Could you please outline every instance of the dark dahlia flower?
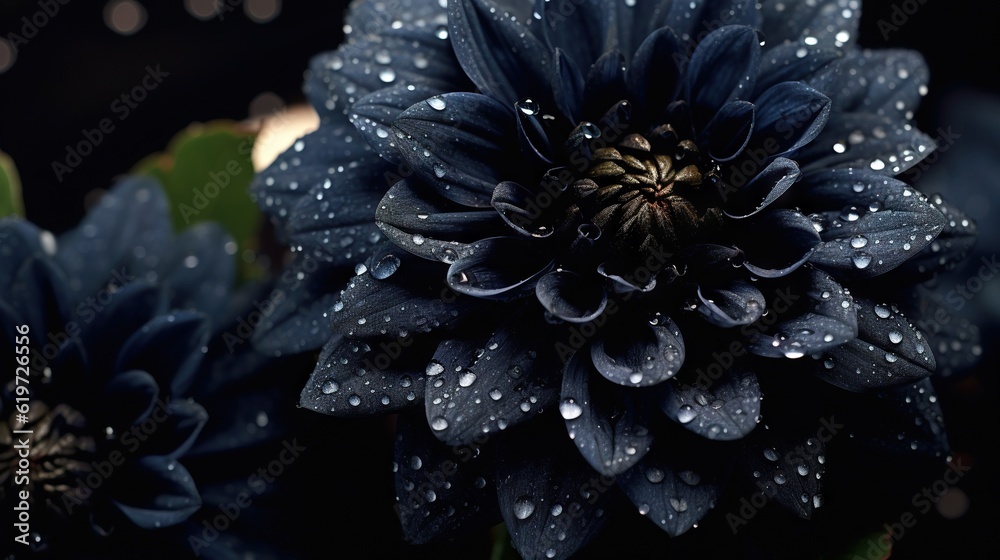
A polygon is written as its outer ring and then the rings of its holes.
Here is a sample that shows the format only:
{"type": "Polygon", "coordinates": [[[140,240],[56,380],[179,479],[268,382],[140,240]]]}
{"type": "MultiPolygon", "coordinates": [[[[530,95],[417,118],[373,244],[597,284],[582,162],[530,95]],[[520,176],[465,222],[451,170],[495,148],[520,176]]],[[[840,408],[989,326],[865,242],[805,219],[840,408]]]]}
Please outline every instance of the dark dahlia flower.
{"type": "Polygon", "coordinates": [[[62,557],[192,556],[221,557],[240,549],[237,529],[204,551],[190,546],[187,533],[201,537],[202,527],[184,524],[202,508],[214,508],[223,482],[248,476],[229,457],[276,440],[282,419],[274,393],[258,386],[256,396],[246,383],[268,363],[250,352],[227,352],[219,336],[230,324],[236,299],[230,297],[235,270],[235,243],[215,224],[197,225],[175,236],[171,227],[167,199],[154,181],[130,178],[109,192],[77,228],[57,238],[25,221],[5,218],[0,224],[0,314],[3,318],[3,361],[23,365],[4,382],[0,400],[0,496],[11,531],[5,531],[4,556],[30,553],[62,557]]]}
{"type": "Polygon", "coordinates": [[[411,0],[386,15],[380,2],[356,2],[348,17],[346,45],[314,60],[306,89],[323,122],[258,179],[254,194],[301,254],[290,274],[310,286],[279,312],[257,342],[274,352],[324,347],[300,402],[314,411],[343,416],[416,410],[400,416],[395,470],[401,519],[408,538],[420,543],[503,518],[521,555],[552,558],[572,555],[604,524],[623,495],[636,511],[673,536],[689,530],[713,508],[732,478],[801,516],[809,517],[825,503],[822,490],[833,415],[854,420],[845,430],[860,448],[940,457],[948,450],[932,385],[935,350],[916,324],[933,305],[914,285],[961,258],[975,234],[966,217],[938,197],[929,199],[899,177],[934,150],[934,142],[912,125],[913,111],[927,87],[923,59],[910,51],[868,51],[856,47],[858,1],[757,3],[730,0],[683,2],[515,2],[411,0]],[[355,262],[355,274],[336,299],[336,280],[355,262]]]}

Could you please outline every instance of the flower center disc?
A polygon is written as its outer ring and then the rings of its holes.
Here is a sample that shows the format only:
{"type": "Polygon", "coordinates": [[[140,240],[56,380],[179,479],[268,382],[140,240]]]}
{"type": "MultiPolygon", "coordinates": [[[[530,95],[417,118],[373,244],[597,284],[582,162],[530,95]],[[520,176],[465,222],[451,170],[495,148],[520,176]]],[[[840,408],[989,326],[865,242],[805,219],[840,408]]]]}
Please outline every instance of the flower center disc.
{"type": "Polygon", "coordinates": [[[590,165],[582,182],[594,192],[588,198],[592,207],[583,210],[602,231],[602,238],[608,240],[616,251],[672,250],[703,235],[721,224],[722,217],[716,187],[717,169],[714,161],[702,153],[692,140],[679,140],[669,124],[656,128],[647,135],[629,134],[613,146],[599,148],[593,152],[590,165]]]}
{"type": "MultiPolygon", "coordinates": [[[[66,510],[64,497],[70,492],[78,502],[80,496],[87,496],[87,492],[77,492],[77,488],[92,471],[91,461],[95,458],[96,442],[86,429],[86,420],[84,414],[63,403],[51,408],[39,401],[32,406],[31,419],[27,425],[21,426],[13,414],[8,418],[0,421],[0,432],[14,439],[9,448],[0,454],[0,481],[13,485],[14,481],[24,475],[28,476],[28,488],[33,504],[45,504],[47,511],[63,518],[68,518],[71,512],[66,510]],[[20,457],[18,435],[11,433],[16,429],[33,431],[24,437],[30,438],[30,457],[20,457]]],[[[2,493],[24,489],[22,484],[0,489],[2,493]]]]}

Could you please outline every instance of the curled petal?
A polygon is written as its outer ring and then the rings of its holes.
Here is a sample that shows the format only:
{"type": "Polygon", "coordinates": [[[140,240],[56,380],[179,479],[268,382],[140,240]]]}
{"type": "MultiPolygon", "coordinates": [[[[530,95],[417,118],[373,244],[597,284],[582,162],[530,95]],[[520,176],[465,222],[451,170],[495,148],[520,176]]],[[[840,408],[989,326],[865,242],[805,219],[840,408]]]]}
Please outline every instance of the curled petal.
{"type": "Polygon", "coordinates": [[[575,323],[584,323],[592,320],[603,312],[607,303],[607,295],[604,289],[593,279],[588,279],[574,272],[563,270],[558,270],[549,273],[542,277],[535,286],[537,298],[549,312],[563,320],[575,323]]]}
{"type": "Polygon", "coordinates": [[[684,342],[679,329],[669,317],[656,314],[649,324],[627,325],[606,332],[595,340],[590,350],[591,358],[595,367],[608,380],[627,387],[649,386],[658,384],[674,376],[680,369],[684,361],[685,353],[684,342]]]}

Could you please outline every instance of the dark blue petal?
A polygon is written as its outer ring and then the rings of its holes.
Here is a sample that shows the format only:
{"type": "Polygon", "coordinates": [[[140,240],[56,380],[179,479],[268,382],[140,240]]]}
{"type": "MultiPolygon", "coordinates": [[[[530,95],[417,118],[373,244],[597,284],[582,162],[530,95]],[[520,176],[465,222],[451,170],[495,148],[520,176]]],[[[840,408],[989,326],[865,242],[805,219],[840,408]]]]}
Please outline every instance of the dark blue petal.
{"type": "Polygon", "coordinates": [[[581,72],[572,59],[568,57],[562,49],[556,48],[553,60],[553,67],[551,80],[554,102],[564,116],[568,118],[570,122],[577,122],[580,118],[584,87],[584,79],[581,72]]]}
{"type": "Polygon", "coordinates": [[[150,416],[157,421],[157,429],[143,445],[143,452],[149,455],[161,456],[172,459],[177,459],[186,455],[189,449],[193,446],[201,431],[208,420],[208,413],[200,404],[187,400],[179,400],[175,399],[164,407],[159,403],[150,416]]]}
{"type": "Polygon", "coordinates": [[[138,370],[130,370],[116,374],[105,387],[103,396],[106,406],[104,412],[108,424],[116,433],[120,433],[149,416],[159,396],[159,389],[155,380],[149,373],[138,370]]]}
{"type": "Polygon", "coordinates": [[[766,409],[765,424],[743,439],[743,452],[738,463],[746,487],[762,493],[786,510],[808,520],[823,503],[822,486],[822,477],[825,472],[825,445],[815,434],[820,433],[826,435],[828,431],[816,432],[826,425],[816,418],[807,419],[808,413],[796,411],[795,415],[786,413],[778,415],[774,410],[766,409]]]}
{"type": "Polygon", "coordinates": [[[755,128],[747,153],[752,154],[762,150],[769,157],[779,156],[798,149],[814,140],[826,124],[830,114],[831,100],[821,93],[799,82],[784,82],[771,87],[754,101],[757,109],[755,128]]]}
{"type": "Polygon", "coordinates": [[[678,453],[670,451],[680,446],[672,437],[669,442],[662,440],[653,445],[652,449],[636,466],[621,474],[616,481],[635,507],[658,527],[672,536],[679,536],[695,526],[715,505],[726,485],[730,462],[708,450],[700,449],[698,453],[678,453]]]}
{"type": "Polygon", "coordinates": [[[766,278],[774,278],[787,275],[809,260],[812,253],[820,242],[820,236],[815,230],[811,220],[799,212],[793,210],[781,209],[764,211],[746,220],[738,222],[734,227],[736,231],[733,238],[737,240],[739,248],[746,253],[746,262],[742,265],[755,275],[766,278]]]}
{"type": "Polygon", "coordinates": [[[876,303],[866,299],[859,299],[857,311],[858,337],[841,346],[828,350],[816,370],[818,376],[829,383],[850,391],[862,392],[916,382],[931,375],[937,366],[929,343],[917,329],[893,305],[876,303]]]}
{"type": "Polygon", "coordinates": [[[456,0],[448,4],[448,20],[451,42],[459,62],[467,75],[481,92],[510,106],[520,99],[531,97],[547,102],[548,98],[544,87],[548,82],[551,55],[549,50],[535,37],[524,23],[517,21],[514,16],[488,0],[456,0]]]}
{"type": "Polygon", "coordinates": [[[1,218],[0,223],[0,300],[10,301],[9,292],[15,276],[22,265],[28,258],[34,255],[40,255],[44,253],[41,238],[43,232],[29,222],[14,218],[1,218]]]}
{"type": "Polygon", "coordinates": [[[586,351],[578,351],[565,365],[559,409],[570,437],[586,460],[598,472],[607,476],[615,476],[629,469],[648,452],[653,441],[648,404],[633,393],[610,384],[598,375],[586,351]]]}
{"type": "Polygon", "coordinates": [[[369,145],[373,147],[384,159],[395,165],[401,164],[403,160],[395,141],[395,136],[390,128],[392,124],[404,110],[421,101],[446,92],[440,89],[424,86],[396,85],[391,87],[377,90],[360,99],[350,109],[350,119],[369,145]]]}
{"type": "MultiPolygon", "coordinates": [[[[67,289],[68,280],[57,266],[41,254],[37,254],[20,263],[10,287],[8,302],[11,306],[19,324],[26,324],[37,351],[41,352],[43,346],[55,343],[45,337],[46,333],[65,333],[67,322],[73,316],[74,302],[67,289]]],[[[87,315],[92,317],[94,313],[92,309],[86,308],[87,315]]]]}
{"type": "Polygon", "coordinates": [[[685,385],[675,379],[665,385],[667,391],[660,405],[667,416],[692,432],[712,440],[734,440],[743,438],[756,428],[761,407],[761,390],[755,374],[738,366],[710,385],[685,385]]]}
{"type": "Polygon", "coordinates": [[[671,28],[667,27],[657,30],[648,36],[639,47],[627,71],[627,79],[631,99],[649,116],[659,116],[675,97],[680,84],[684,60],[684,45],[671,28]]]}
{"type": "Polygon", "coordinates": [[[795,158],[805,173],[818,172],[832,168],[852,168],[875,171],[886,176],[893,176],[906,171],[924,161],[936,148],[936,142],[924,133],[909,125],[887,117],[863,113],[833,114],[821,134],[812,142],[795,153],[795,158]]]}
{"type": "Polygon", "coordinates": [[[502,235],[509,232],[495,210],[475,210],[455,203],[433,192],[425,185],[404,180],[392,187],[380,203],[376,212],[376,222],[390,240],[409,252],[426,259],[450,263],[462,255],[468,254],[468,244],[480,239],[502,235]]]}
{"type": "Polygon", "coordinates": [[[946,225],[946,219],[940,211],[928,203],[925,197],[904,183],[869,171],[840,170],[814,175],[805,180],[801,186],[808,202],[803,205],[805,211],[819,212],[813,215],[823,240],[811,258],[811,262],[844,278],[868,278],[885,273],[915,255],[938,235],[946,225]]]}
{"type": "Polygon", "coordinates": [[[199,314],[188,312],[178,312],[167,315],[157,316],[132,335],[123,345],[115,367],[116,372],[137,369],[150,373],[157,381],[161,389],[168,389],[172,395],[183,395],[191,383],[203,356],[202,349],[208,341],[209,331],[206,318],[199,314]]]}
{"type": "Polygon", "coordinates": [[[94,305],[76,309],[83,311],[80,316],[89,326],[81,333],[81,341],[86,349],[91,369],[102,381],[109,378],[117,371],[125,371],[116,368],[116,361],[126,342],[138,331],[158,314],[166,311],[166,302],[161,290],[143,280],[134,280],[110,295],[111,300],[98,311],[94,305]]]}
{"type": "Polygon", "coordinates": [[[748,144],[755,126],[755,106],[747,101],[731,101],[722,107],[707,125],[699,138],[700,142],[708,148],[709,153],[716,162],[727,162],[739,156],[748,144]]]}
{"type": "Polygon", "coordinates": [[[541,419],[533,423],[532,437],[508,437],[497,440],[496,478],[499,507],[515,547],[524,559],[567,559],[583,547],[605,524],[611,501],[607,486],[594,487],[590,482],[596,474],[569,442],[563,426],[547,419],[541,419]]]}
{"type": "Polygon", "coordinates": [[[495,434],[531,419],[554,404],[558,398],[560,364],[555,349],[553,331],[544,321],[539,306],[529,303],[513,311],[509,319],[500,324],[493,333],[480,333],[475,336],[446,340],[439,345],[425,371],[428,375],[425,409],[427,420],[438,439],[450,444],[467,444],[487,435],[495,434]]]}
{"type": "Polygon", "coordinates": [[[842,422],[852,429],[852,442],[869,452],[901,456],[908,462],[919,456],[932,457],[943,457],[951,452],[940,404],[934,387],[929,378],[917,382],[874,392],[865,396],[854,395],[844,410],[842,422]]]}
{"type": "Polygon", "coordinates": [[[517,183],[510,181],[504,181],[497,185],[492,197],[492,205],[503,220],[513,229],[524,236],[541,238],[550,236],[555,230],[553,224],[547,223],[538,203],[540,195],[517,183]]]}
{"type": "Polygon", "coordinates": [[[409,333],[425,332],[452,327],[459,319],[460,311],[471,312],[487,302],[465,300],[449,289],[439,278],[444,269],[441,265],[428,263],[401,253],[396,257],[400,259],[399,271],[380,281],[366,268],[349,281],[339,300],[332,308],[332,327],[334,331],[352,337],[406,337],[409,333]],[[428,277],[435,279],[429,282],[428,277]]]}
{"type": "Polygon", "coordinates": [[[322,189],[352,192],[370,190],[381,194],[389,184],[383,176],[388,169],[362,136],[348,121],[346,117],[338,118],[298,140],[269,166],[255,177],[250,188],[251,197],[265,214],[281,225],[285,224],[294,208],[303,198],[314,199],[322,189]]]}
{"type": "Polygon", "coordinates": [[[627,98],[628,94],[626,83],[626,69],[624,56],[619,51],[610,51],[603,54],[590,68],[585,81],[583,117],[590,120],[598,120],[613,105],[627,98]]]}
{"type": "Polygon", "coordinates": [[[661,383],[674,376],[680,369],[685,359],[685,345],[679,329],[669,317],[657,314],[649,322],[637,321],[608,330],[595,340],[589,352],[594,365],[601,375],[614,383],[628,387],[651,386],[661,383]]]}
{"type": "Polygon", "coordinates": [[[696,122],[705,124],[726,103],[734,99],[747,99],[752,91],[760,63],[760,46],[755,32],[751,27],[731,25],[716,29],[704,39],[695,50],[690,60],[685,86],[686,98],[694,109],[696,122]]]}
{"type": "Polygon", "coordinates": [[[799,81],[807,82],[822,69],[845,54],[841,51],[811,47],[807,47],[800,43],[788,43],[765,50],[754,92],[754,97],[758,96],[768,89],[782,82],[799,81]]]}
{"type": "Polygon", "coordinates": [[[763,28],[768,46],[777,46],[787,43],[811,45],[826,48],[838,48],[850,46],[856,43],[860,18],[860,6],[846,0],[821,0],[806,2],[762,2],[763,28]]]}
{"type": "Polygon", "coordinates": [[[392,126],[404,158],[422,180],[432,186],[443,196],[460,204],[480,208],[489,207],[493,189],[509,171],[510,158],[518,152],[513,104],[506,106],[488,96],[472,93],[450,93],[420,102],[403,112],[392,126]]]}
{"type": "Polygon", "coordinates": [[[342,286],[343,273],[306,255],[300,255],[281,276],[281,282],[266,299],[273,307],[270,313],[264,315],[255,326],[246,320],[255,310],[248,310],[246,316],[241,316],[237,327],[226,336],[227,347],[232,348],[250,338],[256,350],[267,355],[278,356],[317,349],[330,339],[329,312],[337,299],[337,294],[330,291],[332,286],[342,286]]]}
{"type": "Polygon", "coordinates": [[[448,285],[457,292],[481,298],[504,299],[512,299],[534,290],[536,281],[555,265],[550,256],[540,253],[536,245],[525,239],[510,237],[497,237],[483,240],[469,246],[468,254],[459,257],[448,270],[448,285]]]}
{"type": "Polygon", "coordinates": [[[739,219],[746,218],[754,215],[766,208],[780,197],[798,180],[800,175],[798,165],[790,159],[779,157],[773,161],[762,171],[748,182],[745,186],[729,196],[725,201],[724,212],[729,217],[739,219]]]}
{"type": "Polygon", "coordinates": [[[738,279],[730,284],[715,288],[697,286],[697,298],[696,309],[709,323],[722,328],[729,328],[742,325],[750,324],[758,320],[766,310],[766,302],[762,293],[752,284],[738,279]]]}
{"type": "Polygon", "coordinates": [[[593,320],[604,311],[608,298],[604,288],[597,282],[596,278],[588,278],[571,271],[563,270],[550,272],[539,279],[535,287],[536,295],[539,301],[547,311],[562,320],[574,323],[583,323],[593,320]]]}
{"type": "Polygon", "coordinates": [[[150,530],[172,526],[184,521],[202,506],[202,501],[191,475],[184,466],[171,459],[160,457],[145,457],[123,466],[121,471],[116,471],[112,495],[115,505],[134,523],[141,528],[150,530]]]}
{"type": "Polygon", "coordinates": [[[157,269],[163,256],[169,255],[172,235],[168,202],[158,183],[150,177],[129,178],[111,189],[87,215],[77,228],[60,237],[59,250],[55,258],[70,279],[69,286],[81,298],[94,295],[98,290],[113,280],[113,275],[142,276],[157,269]]]}
{"type": "Polygon", "coordinates": [[[390,413],[422,404],[425,390],[425,381],[421,348],[411,337],[402,337],[394,341],[383,343],[381,347],[373,341],[374,347],[367,342],[335,336],[324,347],[320,354],[315,368],[301,393],[299,405],[310,410],[339,417],[353,417],[390,413]]]}
{"type": "Polygon", "coordinates": [[[163,280],[166,287],[171,308],[202,311],[207,316],[214,319],[222,316],[228,303],[227,297],[235,279],[236,271],[236,243],[220,225],[213,223],[199,223],[181,232],[174,240],[173,254],[164,269],[168,271],[163,280]]]}
{"type": "Polygon", "coordinates": [[[755,354],[768,357],[796,359],[834,348],[854,339],[858,334],[858,321],[853,300],[849,292],[826,273],[808,266],[788,277],[788,282],[783,285],[774,285],[776,297],[771,310],[772,316],[767,323],[748,330],[749,350],[755,354]]]}
{"type": "Polygon", "coordinates": [[[395,455],[395,484],[400,520],[405,538],[414,545],[453,537],[462,532],[491,526],[499,521],[496,499],[496,484],[492,464],[491,448],[476,444],[459,446],[450,446],[436,440],[421,413],[402,414],[396,424],[397,428],[395,455]]]}
{"type": "Polygon", "coordinates": [[[931,244],[926,246],[889,274],[910,280],[929,277],[938,272],[953,270],[973,249],[977,240],[978,230],[977,225],[960,210],[945,200],[939,195],[931,195],[929,201],[943,216],[946,222],[944,227],[931,244]]]}
{"type": "Polygon", "coordinates": [[[889,118],[895,121],[909,121],[913,117],[907,113],[915,111],[920,99],[926,92],[929,74],[922,56],[914,51],[884,49],[872,51],[854,51],[826,66],[813,78],[808,81],[809,85],[824,93],[833,100],[833,112],[864,113],[889,118]]]}

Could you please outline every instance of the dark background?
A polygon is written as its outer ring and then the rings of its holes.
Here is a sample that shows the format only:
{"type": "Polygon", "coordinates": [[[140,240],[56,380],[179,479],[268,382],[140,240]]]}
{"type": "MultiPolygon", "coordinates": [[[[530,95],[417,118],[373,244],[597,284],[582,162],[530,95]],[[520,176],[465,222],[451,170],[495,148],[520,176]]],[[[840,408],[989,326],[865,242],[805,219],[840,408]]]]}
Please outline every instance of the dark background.
{"type": "MultiPolygon", "coordinates": [[[[265,24],[250,21],[240,4],[220,18],[202,21],[189,14],[181,0],[144,1],[149,19],[135,35],[121,36],[107,27],[103,15],[105,3],[73,0],[21,47],[13,64],[0,75],[0,148],[18,164],[28,219],[58,233],[74,225],[84,214],[84,195],[92,189],[108,187],[142,157],[164,149],[175,134],[192,122],[248,118],[250,102],[263,92],[272,92],[289,104],[302,101],[301,78],[312,54],[335,48],[342,39],[342,12],[347,2],[285,2],[276,18],[265,24]],[[83,140],[82,129],[94,129],[103,118],[113,118],[116,128],[60,183],[51,164],[66,158],[66,146],[83,140]],[[149,64],[171,73],[125,120],[119,121],[110,104],[140,82],[149,64]]],[[[349,558],[381,554],[407,557],[422,555],[439,557],[461,550],[460,556],[481,557],[482,538],[455,547],[404,549],[393,518],[388,427],[384,421],[346,422],[317,418],[330,425],[327,437],[316,440],[319,448],[329,442],[324,463],[313,468],[323,481],[316,494],[323,506],[302,504],[304,532],[321,532],[328,547],[318,555],[349,558]],[[328,512],[319,516],[305,514],[311,508],[328,512]],[[341,451],[331,449],[338,439],[341,451]]],[[[997,8],[951,0],[864,1],[861,44],[871,48],[903,47],[921,50],[931,69],[930,91],[916,117],[921,129],[931,132],[945,125],[957,92],[995,92],[1000,68],[996,38],[997,8]],[[877,23],[892,17],[894,6],[915,12],[885,39],[877,23]]],[[[952,521],[930,512],[897,546],[893,557],[940,557],[981,545],[995,549],[991,516],[997,497],[997,359],[995,327],[984,325],[984,362],[969,379],[941,382],[942,400],[954,450],[973,461],[974,469],[957,485],[971,503],[966,514],[952,521]]],[[[22,19],[40,9],[34,0],[0,2],[0,35],[21,31],[22,19]]],[[[988,183],[980,187],[983,197],[999,201],[979,219],[994,222],[1000,206],[998,182],[988,183]]],[[[993,305],[989,289],[972,302],[979,307],[993,305]]],[[[980,241],[980,252],[996,246],[996,238],[980,241]]]]}

